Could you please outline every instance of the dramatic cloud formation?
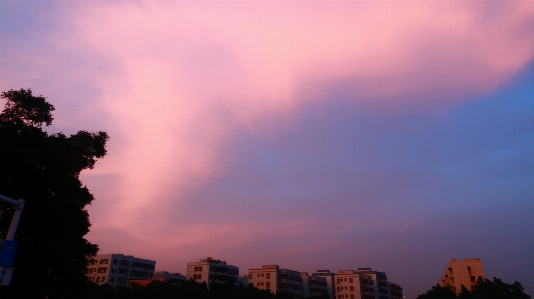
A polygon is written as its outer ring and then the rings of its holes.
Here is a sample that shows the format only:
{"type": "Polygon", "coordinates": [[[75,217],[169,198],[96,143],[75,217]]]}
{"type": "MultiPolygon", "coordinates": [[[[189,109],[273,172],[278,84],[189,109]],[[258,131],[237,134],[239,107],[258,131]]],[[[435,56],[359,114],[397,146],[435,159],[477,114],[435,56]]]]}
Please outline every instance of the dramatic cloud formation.
{"type": "MultiPolygon", "coordinates": [[[[452,243],[467,244],[456,234],[471,212],[479,224],[502,208],[500,196],[511,196],[522,209],[532,211],[528,182],[533,176],[531,154],[533,150],[531,114],[518,114],[518,106],[505,113],[494,107],[470,108],[476,100],[506,106],[508,102],[490,98],[522,71],[529,76],[534,55],[534,6],[531,0],[519,1],[204,1],[74,2],[33,3],[29,10],[16,3],[2,3],[1,90],[25,87],[47,96],[57,109],[54,129],[69,133],[81,129],[109,131],[111,138],[108,156],[82,176],[98,200],[90,208],[93,230],[89,237],[106,252],[119,252],[157,259],[159,269],[183,271],[186,262],[212,254],[246,269],[273,262],[300,270],[356,268],[366,261],[391,273],[391,279],[402,284],[412,280],[399,277],[405,267],[421,257],[420,266],[437,265],[439,272],[420,270],[434,278],[424,282],[429,287],[434,284],[447,260],[455,254],[484,255],[478,251],[463,251],[455,244],[449,251],[434,244],[424,248],[435,256],[414,251],[410,244],[422,244],[436,233],[452,243]],[[522,124],[501,121],[511,127],[501,133],[495,123],[504,115],[524,120],[522,124]],[[480,206],[483,199],[494,208],[480,206]],[[506,192],[518,187],[516,195],[506,192]],[[398,254],[399,258],[379,259],[398,254]]],[[[512,98],[526,105],[523,111],[532,112],[532,103],[516,95],[512,98]]],[[[532,230],[513,228],[525,236],[532,236],[532,230]]]]}

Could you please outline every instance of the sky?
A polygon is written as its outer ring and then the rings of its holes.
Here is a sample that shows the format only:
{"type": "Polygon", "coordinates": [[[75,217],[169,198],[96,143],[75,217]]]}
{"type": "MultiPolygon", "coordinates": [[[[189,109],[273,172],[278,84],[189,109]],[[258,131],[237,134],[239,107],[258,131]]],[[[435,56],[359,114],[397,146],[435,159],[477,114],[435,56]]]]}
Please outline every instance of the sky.
{"type": "Polygon", "coordinates": [[[56,107],[54,124],[46,129],[50,132],[105,131],[110,135],[107,155],[80,177],[96,198],[88,208],[92,227],[86,239],[99,245],[100,253],[121,253],[157,261],[156,270],[186,273],[186,264],[210,256],[240,267],[240,276],[267,263],[298,271],[341,270],[369,267],[386,273],[389,280],[402,286],[405,297],[413,299],[437,284],[450,258],[482,258],[486,276],[521,282],[527,294],[534,296],[534,67],[534,1],[429,1],[22,1],[0,0],[0,90],[31,88],[34,94],[45,96],[56,107]]]}

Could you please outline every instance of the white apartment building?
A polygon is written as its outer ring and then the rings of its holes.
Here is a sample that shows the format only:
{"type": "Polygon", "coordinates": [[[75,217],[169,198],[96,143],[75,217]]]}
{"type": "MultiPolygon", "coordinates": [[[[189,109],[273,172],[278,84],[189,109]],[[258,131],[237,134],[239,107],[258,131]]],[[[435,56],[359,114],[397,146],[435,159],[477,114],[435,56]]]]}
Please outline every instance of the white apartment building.
{"type": "Polygon", "coordinates": [[[229,283],[233,283],[234,285],[238,285],[239,272],[239,268],[235,266],[226,264],[226,261],[217,260],[209,257],[198,262],[192,262],[187,264],[187,271],[186,278],[187,280],[192,279],[200,283],[205,282],[209,288],[209,286],[214,283],[219,283],[224,284],[229,283]]]}
{"type": "Polygon", "coordinates": [[[280,291],[288,291],[293,293],[293,298],[303,298],[303,285],[301,272],[285,269],[280,269],[278,265],[263,265],[262,268],[254,269],[249,269],[248,280],[256,287],[263,290],[269,290],[275,294],[280,291]]]}
{"type": "Polygon", "coordinates": [[[130,280],[134,280],[152,279],[154,273],[156,261],[138,258],[122,254],[102,254],[89,261],[88,260],[87,274],[88,279],[101,285],[106,283],[112,286],[125,286],[129,285],[130,280]]]}
{"type": "Polygon", "coordinates": [[[458,295],[461,291],[462,284],[467,290],[471,291],[476,284],[479,277],[485,278],[481,258],[465,259],[463,261],[459,261],[454,258],[449,262],[447,263],[447,267],[444,271],[442,278],[437,283],[442,287],[448,286],[458,295]]]}
{"type": "Polygon", "coordinates": [[[387,278],[385,272],[374,271],[369,268],[358,268],[358,271],[350,270],[342,270],[334,276],[335,282],[335,299],[403,299],[402,288],[398,285],[387,281],[387,278]]]}
{"type": "Polygon", "coordinates": [[[337,274],[335,274],[335,293],[336,299],[379,299],[378,295],[377,288],[373,279],[370,275],[361,274],[353,270],[342,270],[337,274]]]}
{"type": "Polygon", "coordinates": [[[331,270],[317,270],[317,272],[312,273],[312,276],[321,277],[325,279],[327,284],[326,291],[327,289],[327,293],[330,297],[330,299],[332,299],[336,298],[335,295],[335,278],[334,280],[335,274],[331,272],[329,271],[331,270]]]}

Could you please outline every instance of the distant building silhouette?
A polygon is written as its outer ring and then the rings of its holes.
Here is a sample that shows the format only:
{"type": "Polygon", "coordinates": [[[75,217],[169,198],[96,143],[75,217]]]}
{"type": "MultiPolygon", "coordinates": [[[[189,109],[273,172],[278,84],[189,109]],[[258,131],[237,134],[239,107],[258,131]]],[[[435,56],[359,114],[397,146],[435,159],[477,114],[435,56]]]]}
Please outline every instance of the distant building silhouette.
{"type": "Polygon", "coordinates": [[[461,291],[462,284],[467,290],[471,291],[474,287],[479,277],[485,278],[481,258],[464,259],[464,261],[459,261],[453,257],[450,262],[447,263],[447,267],[444,271],[442,278],[437,282],[442,287],[450,287],[458,295],[461,291]]]}
{"type": "Polygon", "coordinates": [[[152,279],[154,273],[156,261],[138,258],[122,254],[104,254],[102,255],[97,255],[94,259],[89,261],[86,274],[89,279],[90,280],[100,285],[106,284],[106,283],[112,286],[128,286],[131,280],[141,280],[152,279]]]}
{"type": "Polygon", "coordinates": [[[181,283],[186,281],[186,276],[182,275],[179,273],[171,273],[167,271],[156,271],[153,276],[152,279],[132,279],[130,280],[130,284],[134,283],[145,286],[153,282],[154,281],[170,281],[178,283],[181,283]]]}

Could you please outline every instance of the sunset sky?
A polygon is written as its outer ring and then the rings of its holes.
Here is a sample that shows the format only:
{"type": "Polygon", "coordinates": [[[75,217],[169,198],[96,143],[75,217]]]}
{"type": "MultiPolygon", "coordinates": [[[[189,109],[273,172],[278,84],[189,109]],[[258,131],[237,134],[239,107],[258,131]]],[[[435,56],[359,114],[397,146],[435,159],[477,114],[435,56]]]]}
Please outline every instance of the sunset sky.
{"type": "Polygon", "coordinates": [[[56,107],[54,124],[48,132],[106,131],[110,136],[107,156],[80,177],[97,199],[88,208],[92,225],[88,240],[99,245],[101,253],[122,253],[158,261],[155,269],[186,273],[186,264],[210,256],[240,267],[240,275],[267,263],[298,271],[339,270],[367,267],[387,273],[388,280],[401,285],[407,298],[412,299],[434,286],[451,258],[482,258],[487,278],[499,277],[509,284],[518,279],[529,296],[534,294],[534,1],[70,1],[0,1],[0,90],[31,88],[34,94],[45,96],[56,107]]]}

